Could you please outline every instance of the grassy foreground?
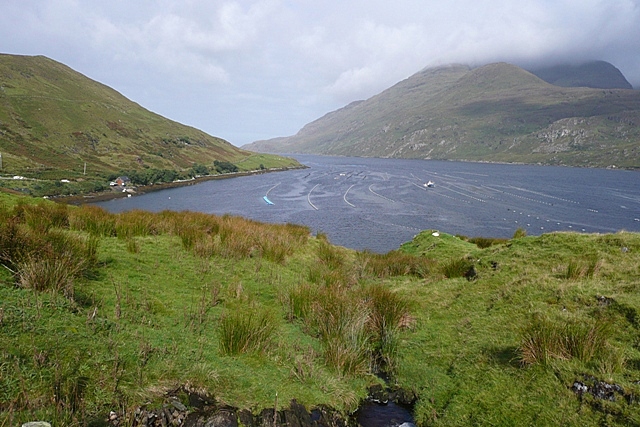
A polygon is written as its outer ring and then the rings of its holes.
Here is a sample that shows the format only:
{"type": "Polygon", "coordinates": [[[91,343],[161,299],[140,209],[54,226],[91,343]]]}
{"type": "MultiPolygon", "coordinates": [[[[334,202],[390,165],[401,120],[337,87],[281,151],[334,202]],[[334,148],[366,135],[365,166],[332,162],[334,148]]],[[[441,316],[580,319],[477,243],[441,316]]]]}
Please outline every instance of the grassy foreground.
{"type": "Polygon", "coordinates": [[[376,371],[390,372],[394,383],[417,393],[416,422],[420,425],[627,425],[640,423],[639,384],[640,234],[591,235],[561,233],[499,241],[466,239],[426,230],[397,251],[381,255],[333,246],[321,234],[313,237],[307,228],[293,225],[268,225],[230,216],[220,217],[189,212],[133,213],[111,214],[90,206],[78,208],[0,195],[0,427],[42,418],[56,425],[103,425],[107,412],[161,404],[167,391],[182,386],[207,393],[218,401],[257,412],[274,404],[275,395],[283,405],[294,398],[309,407],[325,404],[349,413],[357,407],[368,385],[379,382],[376,371]]]}

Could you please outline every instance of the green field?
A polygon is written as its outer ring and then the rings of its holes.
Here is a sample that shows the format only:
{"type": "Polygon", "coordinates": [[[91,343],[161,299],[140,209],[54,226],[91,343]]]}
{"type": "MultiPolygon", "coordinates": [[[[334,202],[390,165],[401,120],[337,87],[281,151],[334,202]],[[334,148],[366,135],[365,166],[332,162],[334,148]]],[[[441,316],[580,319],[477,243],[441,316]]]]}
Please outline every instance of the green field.
{"type": "Polygon", "coordinates": [[[237,217],[173,212],[111,214],[94,207],[75,207],[0,194],[0,426],[11,426],[41,418],[55,425],[102,425],[110,410],[132,413],[138,406],[161,407],[170,389],[194,389],[218,402],[257,413],[278,403],[286,406],[293,398],[310,408],[328,404],[348,417],[366,395],[368,386],[383,383],[377,374],[388,373],[392,383],[416,394],[417,425],[573,425],[577,426],[632,425],[640,423],[639,384],[640,235],[635,233],[599,234],[555,233],[529,238],[519,230],[513,239],[470,238],[426,231],[389,254],[358,252],[330,244],[324,235],[312,236],[306,226],[262,224],[237,217]],[[616,389],[604,398],[595,392],[607,384],[616,389]],[[582,394],[571,389],[576,381],[590,388],[582,394]]]}

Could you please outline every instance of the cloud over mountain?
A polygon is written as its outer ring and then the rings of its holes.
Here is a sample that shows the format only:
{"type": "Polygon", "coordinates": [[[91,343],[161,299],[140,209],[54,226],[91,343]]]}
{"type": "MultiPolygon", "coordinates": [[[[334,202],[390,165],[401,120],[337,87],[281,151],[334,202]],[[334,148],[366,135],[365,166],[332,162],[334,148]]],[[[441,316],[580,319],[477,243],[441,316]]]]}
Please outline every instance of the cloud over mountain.
{"type": "Polygon", "coordinates": [[[275,0],[212,1],[198,0],[129,1],[117,0],[106,3],[77,0],[53,0],[43,3],[35,0],[7,1],[0,16],[1,50],[8,53],[47,55],[112,86],[161,114],[223,136],[237,144],[266,137],[292,133],[311,119],[354,100],[367,98],[422,68],[447,63],[479,64],[503,60],[527,67],[561,62],[600,59],[616,64],[634,86],[640,86],[640,4],[639,0],[585,1],[566,0],[554,2],[539,0],[530,2],[453,0],[403,1],[398,2],[351,0],[335,3],[275,0]]]}

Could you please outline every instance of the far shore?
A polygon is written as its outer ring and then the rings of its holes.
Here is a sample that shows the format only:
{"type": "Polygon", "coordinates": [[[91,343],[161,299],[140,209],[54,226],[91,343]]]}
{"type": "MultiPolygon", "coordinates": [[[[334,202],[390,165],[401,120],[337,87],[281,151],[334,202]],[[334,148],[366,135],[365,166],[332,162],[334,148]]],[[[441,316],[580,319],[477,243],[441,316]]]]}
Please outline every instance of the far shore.
{"type": "Polygon", "coordinates": [[[224,179],[275,172],[280,172],[289,170],[304,169],[308,168],[308,166],[303,165],[299,167],[287,167],[239,172],[202,176],[186,180],[181,180],[168,183],[162,183],[140,186],[123,187],[119,186],[109,190],[102,192],[80,195],[52,197],[50,198],[56,202],[74,205],[79,205],[101,201],[109,200],[147,193],[172,188],[194,185],[211,180],[224,179]]]}

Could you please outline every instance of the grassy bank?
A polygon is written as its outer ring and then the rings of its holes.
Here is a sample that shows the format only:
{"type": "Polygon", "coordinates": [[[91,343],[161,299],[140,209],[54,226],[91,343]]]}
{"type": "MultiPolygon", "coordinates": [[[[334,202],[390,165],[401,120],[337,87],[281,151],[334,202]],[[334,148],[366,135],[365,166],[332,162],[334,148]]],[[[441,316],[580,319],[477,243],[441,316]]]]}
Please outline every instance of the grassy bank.
{"type": "Polygon", "coordinates": [[[54,197],[61,198],[71,203],[80,202],[88,197],[101,200],[126,196],[122,191],[124,187],[114,187],[110,184],[119,176],[132,177],[127,189],[137,193],[141,193],[182,186],[190,185],[207,180],[217,179],[296,169],[305,167],[292,158],[255,153],[240,158],[235,165],[229,162],[223,163],[227,168],[216,167],[212,164],[208,166],[200,164],[178,170],[141,168],[124,171],[105,173],[87,177],[79,173],[70,175],[63,169],[49,171],[45,174],[26,170],[14,171],[13,175],[0,175],[0,188],[13,193],[38,197],[54,197]]]}
{"type": "Polygon", "coordinates": [[[425,231],[398,250],[383,255],[354,251],[331,245],[323,235],[311,236],[306,226],[262,224],[237,217],[172,212],[111,214],[91,206],[75,207],[0,195],[0,426],[18,425],[28,420],[45,419],[57,425],[100,425],[110,410],[132,410],[141,405],[161,405],[168,391],[182,386],[208,394],[218,401],[257,412],[274,404],[275,395],[283,405],[294,398],[309,407],[326,404],[350,414],[365,395],[367,386],[379,382],[376,372],[390,372],[393,382],[417,393],[416,420],[420,425],[512,424],[623,425],[640,422],[640,408],[635,399],[640,378],[640,353],[637,348],[640,274],[640,236],[629,232],[610,235],[551,234],[500,241],[469,239],[425,231]],[[594,391],[601,382],[619,386],[613,401],[573,388],[577,381],[594,391]]]}

